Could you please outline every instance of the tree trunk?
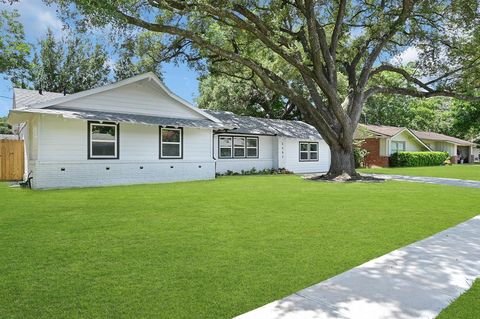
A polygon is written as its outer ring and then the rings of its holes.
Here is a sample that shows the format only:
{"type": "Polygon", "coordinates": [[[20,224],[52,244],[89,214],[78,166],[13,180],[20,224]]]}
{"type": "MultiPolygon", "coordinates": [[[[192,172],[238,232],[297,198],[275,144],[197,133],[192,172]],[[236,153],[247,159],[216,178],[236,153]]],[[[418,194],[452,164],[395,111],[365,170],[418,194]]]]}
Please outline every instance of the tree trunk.
{"type": "Polygon", "coordinates": [[[329,171],[327,175],[329,178],[333,178],[342,174],[346,173],[352,177],[354,177],[358,175],[355,169],[355,163],[354,159],[353,146],[347,149],[344,148],[338,145],[330,146],[331,161],[331,165],[329,171]]]}

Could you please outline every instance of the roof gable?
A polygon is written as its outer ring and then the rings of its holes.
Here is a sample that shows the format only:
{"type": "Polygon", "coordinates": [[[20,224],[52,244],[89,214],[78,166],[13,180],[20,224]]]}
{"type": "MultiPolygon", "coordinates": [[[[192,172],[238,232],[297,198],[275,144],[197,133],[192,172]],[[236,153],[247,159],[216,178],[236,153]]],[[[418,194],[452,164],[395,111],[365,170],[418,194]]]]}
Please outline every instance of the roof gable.
{"type": "Polygon", "coordinates": [[[167,89],[154,73],[150,72],[111,84],[85,91],[69,95],[57,97],[50,99],[25,105],[30,108],[46,108],[53,107],[57,108],[62,107],[73,109],[137,114],[197,119],[207,119],[218,122],[216,118],[195,107],[171,92],[168,88],[167,89]]]}
{"type": "Polygon", "coordinates": [[[428,145],[427,145],[420,139],[410,130],[406,128],[403,129],[403,130],[394,135],[395,136],[390,137],[391,140],[402,140],[401,135],[410,137],[410,139],[414,140],[417,144],[429,151],[432,151],[428,145]]]}

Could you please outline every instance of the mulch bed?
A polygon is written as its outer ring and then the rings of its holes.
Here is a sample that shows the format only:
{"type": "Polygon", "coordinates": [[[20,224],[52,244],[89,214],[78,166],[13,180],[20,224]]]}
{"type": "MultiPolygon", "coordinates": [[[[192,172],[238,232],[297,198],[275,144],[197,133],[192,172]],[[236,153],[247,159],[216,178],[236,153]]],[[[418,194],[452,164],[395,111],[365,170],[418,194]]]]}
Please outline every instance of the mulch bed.
{"type": "Polygon", "coordinates": [[[308,180],[316,181],[333,182],[383,182],[386,180],[381,178],[371,176],[367,176],[358,174],[357,176],[351,176],[345,173],[344,174],[334,177],[336,178],[332,178],[330,177],[325,174],[307,175],[303,176],[303,179],[308,180]]]}

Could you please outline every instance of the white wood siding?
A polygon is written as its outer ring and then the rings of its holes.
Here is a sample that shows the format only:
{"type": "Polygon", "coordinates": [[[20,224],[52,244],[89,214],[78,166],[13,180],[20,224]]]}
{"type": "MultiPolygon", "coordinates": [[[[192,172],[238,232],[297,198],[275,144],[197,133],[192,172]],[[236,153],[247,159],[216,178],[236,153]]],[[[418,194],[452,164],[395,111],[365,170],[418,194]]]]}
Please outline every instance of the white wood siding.
{"type": "Polygon", "coordinates": [[[324,140],[309,141],[311,142],[319,142],[319,161],[300,161],[299,156],[299,143],[306,140],[289,138],[279,138],[279,167],[282,167],[295,173],[304,173],[325,172],[329,170],[330,164],[330,149],[324,140]]]}
{"type": "Polygon", "coordinates": [[[258,158],[238,158],[220,159],[218,155],[218,139],[220,135],[215,135],[214,142],[214,155],[216,159],[216,169],[217,173],[224,173],[228,171],[238,172],[250,170],[254,168],[258,170],[265,169],[270,169],[274,167],[275,158],[276,154],[273,145],[277,138],[273,136],[238,135],[234,134],[224,134],[230,136],[253,137],[259,137],[259,154],[258,158]]]}
{"type": "Polygon", "coordinates": [[[143,80],[129,85],[95,94],[72,101],[62,103],[59,107],[74,108],[107,112],[116,112],[138,114],[165,117],[196,119],[205,119],[205,117],[177,101],[168,95],[162,90],[160,90],[147,80],[143,80]]]}
{"type": "Polygon", "coordinates": [[[82,187],[109,185],[164,182],[205,179],[215,178],[215,165],[212,155],[212,129],[195,129],[185,128],[183,132],[183,159],[159,159],[159,127],[142,125],[126,124],[120,124],[119,129],[120,138],[119,151],[119,159],[87,159],[87,121],[66,119],[50,116],[42,116],[39,121],[38,140],[38,160],[29,161],[29,169],[34,172],[33,187],[40,188],[82,187]]]}
{"type": "Polygon", "coordinates": [[[456,146],[455,144],[442,141],[427,140],[423,140],[423,142],[427,144],[433,151],[437,151],[448,152],[450,156],[458,155],[457,154],[456,146]]]}

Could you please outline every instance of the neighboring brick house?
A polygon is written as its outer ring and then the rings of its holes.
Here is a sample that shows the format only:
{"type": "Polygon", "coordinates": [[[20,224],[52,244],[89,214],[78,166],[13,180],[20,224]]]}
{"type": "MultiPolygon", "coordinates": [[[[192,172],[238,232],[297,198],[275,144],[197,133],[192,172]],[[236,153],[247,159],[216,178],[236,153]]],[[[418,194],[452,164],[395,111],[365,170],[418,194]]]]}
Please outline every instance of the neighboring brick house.
{"type": "Polygon", "coordinates": [[[366,167],[375,166],[385,167],[389,165],[389,158],[392,153],[403,151],[444,151],[450,154],[452,162],[456,163],[459,162],[466,163],[474,161],[474,156],[475,144],[471,142],[466,141],[453,137],[437,133],[430,132],[414,131],[407,128],[400,127],[373,125],[366,125],[360,124],[355,136],[356,140],[363,140],[361,147],[369,152],[363,161],[366,167]]]}

